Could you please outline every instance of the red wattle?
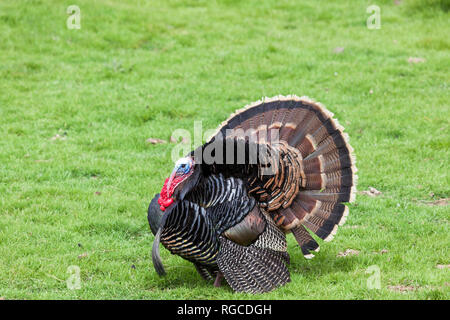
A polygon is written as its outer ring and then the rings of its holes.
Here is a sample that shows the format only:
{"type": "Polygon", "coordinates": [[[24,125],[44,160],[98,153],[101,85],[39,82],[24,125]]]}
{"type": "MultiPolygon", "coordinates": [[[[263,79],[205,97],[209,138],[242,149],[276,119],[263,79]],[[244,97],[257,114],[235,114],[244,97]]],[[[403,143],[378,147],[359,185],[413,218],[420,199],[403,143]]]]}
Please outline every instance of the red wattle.
{"type": "Polygon", "coordinates": [[[160,197],[158,200],[158,204],[160,204],[160,208],[163,212],[168,207],[174,202],[173,198],[171,198],[172,193],[173,195],[174,184],[171,185],[169,191],[167,184],[169,180],[169,178],[165,180],[164,184],[160,193],[160,197]]]}

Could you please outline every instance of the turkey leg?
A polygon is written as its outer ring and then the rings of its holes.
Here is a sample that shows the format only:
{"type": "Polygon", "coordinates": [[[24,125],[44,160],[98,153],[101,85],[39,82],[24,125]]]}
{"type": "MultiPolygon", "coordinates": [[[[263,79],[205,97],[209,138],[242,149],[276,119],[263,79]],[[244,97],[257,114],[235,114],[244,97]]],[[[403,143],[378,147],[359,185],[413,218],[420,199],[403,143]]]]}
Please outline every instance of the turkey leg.
{"type": "Polygon", "coordinates": [[[214,284],[215,287],[220,287],[221,285],[221,280],[223,279],[223,275],[219,270],[216,275],[216,278],[214,284]]]}

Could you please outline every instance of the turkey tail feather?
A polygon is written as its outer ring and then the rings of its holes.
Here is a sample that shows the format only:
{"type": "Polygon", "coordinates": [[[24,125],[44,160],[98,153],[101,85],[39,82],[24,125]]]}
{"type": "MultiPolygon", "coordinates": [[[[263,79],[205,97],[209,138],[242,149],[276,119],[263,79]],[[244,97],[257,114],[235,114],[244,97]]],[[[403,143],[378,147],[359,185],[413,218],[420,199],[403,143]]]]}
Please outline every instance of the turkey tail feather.
{"type": "Polygon", "coordinates": [[[311,251],[316,251],[320,247],[307,230],[310,230],[325,241],[331,240],[335,234],[339,225],[343,224],[348,213],[346,203],[354,201],[355,197],[357,180],[354,154],[347,135],[332,113],[319,103],[312,101],[308,97],[286,96],[278,96],[253,103],[236,112],[218,128],[212,138],[236,136],[253,132],[260,138],[263,130],[267,130],[265,141],[262,137],[258,143],[265,143],[281,152],[282,158],[278,171],[272,179],[268,178],[251,190],[257,195],[264,195],[265,206],[275,223],[286,232],[292,232],[306,257],[312,257],[311,251]],[[277,135],[272,135],[275,131],[277,135]],[[274,140],[274,136],[279,140],[274,140]]]}

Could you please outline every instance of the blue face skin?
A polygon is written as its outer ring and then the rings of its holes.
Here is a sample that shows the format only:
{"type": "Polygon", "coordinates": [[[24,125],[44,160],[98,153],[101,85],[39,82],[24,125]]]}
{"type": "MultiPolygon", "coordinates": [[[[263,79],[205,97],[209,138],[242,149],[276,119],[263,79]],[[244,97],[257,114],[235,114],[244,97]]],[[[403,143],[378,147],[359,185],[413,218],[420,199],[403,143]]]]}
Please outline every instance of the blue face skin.
{"type": "Polygon", "coordinates": [[[186,174],[190,171],[192,166],[192,162],[190,159],[186,158],[181,158],[175,165],[175,166],[174,170],[178,176],[186,174]]]}
{"type": "Polygon", "coordinates": [[[189,172],[190,168],[189,164],[185,163],[181,163],[183,164],[179,164],[177,168],[177,173],[180,174],[187,174],[189,172]]]}

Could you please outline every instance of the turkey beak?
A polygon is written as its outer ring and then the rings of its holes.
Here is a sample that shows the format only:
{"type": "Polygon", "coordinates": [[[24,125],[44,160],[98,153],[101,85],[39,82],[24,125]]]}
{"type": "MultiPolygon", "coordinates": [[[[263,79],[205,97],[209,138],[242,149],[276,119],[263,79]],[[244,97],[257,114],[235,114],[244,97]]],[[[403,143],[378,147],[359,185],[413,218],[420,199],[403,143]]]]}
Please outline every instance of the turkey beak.
{"type": "Polygon", "coordinates": [[[170,197],[169,190],[171,190],[171,185],[175,176],[177,172],[177,171],[178,170],[174,169],[171,174],[168,181],[167,186],[167,198],[169,198],[170,197]]]}

